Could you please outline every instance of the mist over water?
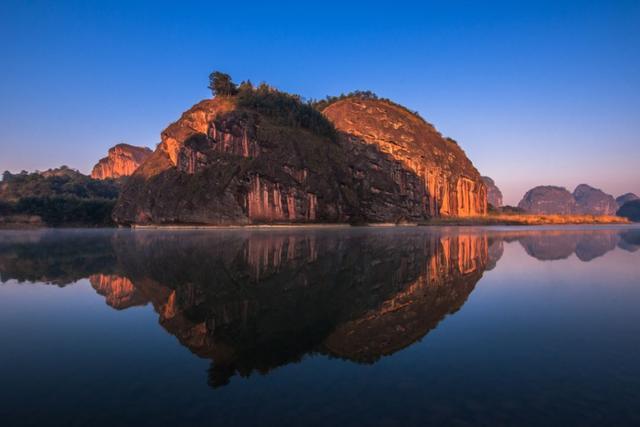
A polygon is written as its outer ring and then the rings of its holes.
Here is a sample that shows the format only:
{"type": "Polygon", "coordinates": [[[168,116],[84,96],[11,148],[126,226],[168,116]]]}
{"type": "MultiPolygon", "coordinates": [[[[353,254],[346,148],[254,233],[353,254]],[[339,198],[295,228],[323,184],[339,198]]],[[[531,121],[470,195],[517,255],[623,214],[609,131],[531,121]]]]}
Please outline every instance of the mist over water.
{"type": "Polygon", "coordinates": [[[0,417],[12,425],[127,424],[154,425],[171,423],[241,425],[478,425],[632,425],[640,423],[640,250],[640,228],[631,226],[609,227],[379,228],[173,231],[89,230],[0,231],[0,417]]]}

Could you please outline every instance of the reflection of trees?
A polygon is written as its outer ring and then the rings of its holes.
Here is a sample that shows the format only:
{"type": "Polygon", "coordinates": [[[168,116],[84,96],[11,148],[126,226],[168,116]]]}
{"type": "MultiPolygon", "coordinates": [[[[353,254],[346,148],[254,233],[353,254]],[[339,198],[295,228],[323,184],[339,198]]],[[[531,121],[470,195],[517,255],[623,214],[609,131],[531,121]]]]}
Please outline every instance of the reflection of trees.
{"type": "Polygon", "coordinates": [[[408,228],[389,230],[354,229],[337,231],[318,230],[181,232],[147,231],[38,231],[0,234],[0,278],[45,282],[62,285],[87,277],[96,291],[115,309],[151,303],[158,314],[162,326],[199,357],[211,359],[210,382],[215,386],[225,384],[233,374],[248,375],[253,371],[265,372],[313,353],[322,353],[364,363],[372,363],[381,357],[395,352],[422,338],[447,315],[460,309],[485,270],[494,268],[502,255],[505,241],[519,241],[529,255],[541,260],[562,259],[574,253],[583,261],[588,261],[618,246],[626,250],[636,250],[640,245],[640,230],[545,231],[518,230],[493,232],[408,228]]]}

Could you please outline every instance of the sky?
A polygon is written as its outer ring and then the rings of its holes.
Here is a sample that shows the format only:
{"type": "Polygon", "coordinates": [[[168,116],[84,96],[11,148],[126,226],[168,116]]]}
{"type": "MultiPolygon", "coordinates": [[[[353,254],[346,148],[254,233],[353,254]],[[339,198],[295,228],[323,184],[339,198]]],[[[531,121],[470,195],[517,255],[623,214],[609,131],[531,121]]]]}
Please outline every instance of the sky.
{"type": "Polygon", "coordinates": [[[281,89],[314,99],[359,89],[373,91],[417,111],[444,134],[457,140],[481,173],[492,177],[503,191],[506,203],[516,204],[527,190],[537,185],[560,185],[572,190],[578,183],[587,183],[615,195],[630,191],[640,193],[640,1],[527,1],[315,2],[196,2],[130,1],[122,2],[2,0],[0,10],[0,171],[43,170],[64,164],[87,173],[108,148],[120,142],[153,147],[160,141],[160,132],[190,106],[209,96],[207,75],[214,70],[226,71],[237,81],[266,82],[281,89]]]}

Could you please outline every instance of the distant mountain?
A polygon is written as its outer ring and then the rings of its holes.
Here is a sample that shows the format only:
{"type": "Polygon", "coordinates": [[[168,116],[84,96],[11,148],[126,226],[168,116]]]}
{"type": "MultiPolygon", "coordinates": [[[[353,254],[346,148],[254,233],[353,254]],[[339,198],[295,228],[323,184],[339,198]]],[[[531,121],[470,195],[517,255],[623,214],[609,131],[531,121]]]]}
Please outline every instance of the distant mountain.
{"type": "Polygon", "coordinates": [[[107,156],[99,160],[92,170],[91,177],[95,179],[115,179],[132,175],[139,166],[153,153],[151,149],[144,147],[135,146],[122,143],[110,148],[107,156]]]}
{"type": "Polygon", "coordinates": [[[586,184],[579,184],[573,192],[573,195],[576,201],[576,208],[574,213],[578,214],[597,215],[615,215],[617,209],[617,204],[613,196],[605,193],[601,190],[590,186],[586,184]]]}
{"type": "Polygon", "coordinates": [[[627,193],[620,196],[615,199],[618,206],[618,210],[620,208],[626,203],[633,200],[637,200],[640,199],[636,194],[632,193],[627,193]]]}
{"type": "Polygon", "coordinates": [[[640,222],[640,199],[635,199],[637,200],[632,200],[627,202],[617,211],[617,215],[628,219],[635,222],[640,222]]]}
{"type": "Polygon", "coordinates": [[[572,194],[564,187],[552,186],[538,186],[528,191],[518,205],[518,207],[528,213],[543,214],[572,214],[576,206],[576,201],[572,194]]]}
{"type": "Polygon", "coordinates": [[[495,208],[502,207],[503,203],[503,196],[500,190],[495,183],[493,179],[487,176],[482,176],[482,180],[483,180],[487,188],[487,202],[495,208]]]}
{"type": "Polygon", "coordinates": [[[518,207],[530,213],[543,214],[562,214],[567,215],[571,214],[584,215],[615,215],[617,208],[616,200],[610,195],[605,193],[601,190],[585,184],[580,184],[576,188],[572,194],[565,187],[549,186],[538,186],[528,191],[518,205],[518,207]]]}

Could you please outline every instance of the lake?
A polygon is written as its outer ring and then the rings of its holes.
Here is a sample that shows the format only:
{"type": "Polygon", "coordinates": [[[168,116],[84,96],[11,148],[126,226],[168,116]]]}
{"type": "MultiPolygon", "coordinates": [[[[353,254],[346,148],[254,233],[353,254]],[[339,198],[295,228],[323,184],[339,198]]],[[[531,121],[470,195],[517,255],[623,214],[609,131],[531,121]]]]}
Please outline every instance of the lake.
{"type": "Polygon", "coordinates": [[[222,230],[58,230],[0,231],[0,421],[3,426],[42,425],[224,425],[325,426],[522,425],[640,425],[640,226],[559,227],[425,227],[222,230]]]}

